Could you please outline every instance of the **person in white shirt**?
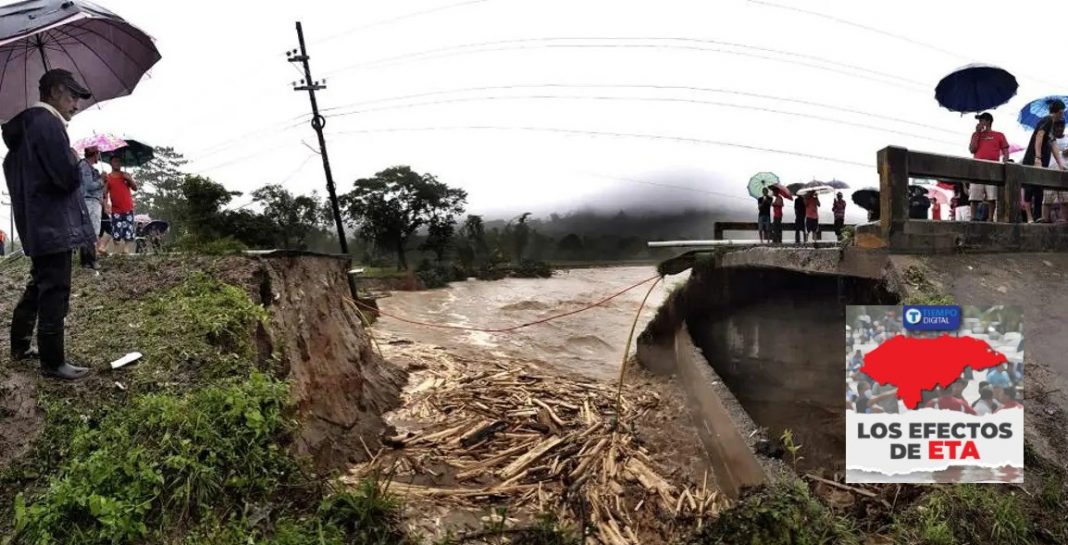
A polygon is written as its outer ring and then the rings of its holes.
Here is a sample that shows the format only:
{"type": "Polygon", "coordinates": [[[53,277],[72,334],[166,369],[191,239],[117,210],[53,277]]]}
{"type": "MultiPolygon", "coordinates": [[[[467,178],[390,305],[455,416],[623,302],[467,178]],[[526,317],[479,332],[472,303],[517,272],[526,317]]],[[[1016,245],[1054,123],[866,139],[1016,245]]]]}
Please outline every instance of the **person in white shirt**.
{"type": "Polygon", "coordinates": [[[994,398],[993,390],[990,388],[982,388],[980,391],[980,397],[971,405],[977,414],[981,416],[993,413],[998,407],[997,403],[994,398]]]}
{"type": "MultiPolygon", "coordinates": [[[[1042,217],[1049,219],[1051,218],[1051,212],[1054,204],[1058,206],[1057,219],[1057,223],[1068,221],[1068,191],[1059,191],[1046,188],[1044,191],[1043,200],[1043,208],[1042,217]]],[[[1053,153],[1057,154],[1061,157],[1067,159],[1066,152],[1068,152],[1068,137],[1065,136],[1065,121],[1058,121],[1053,124],[1055,139],[1053,153]]],[[[1057,160],[1050,160],[1049,169],[1060,170],[1057,160]]]]}

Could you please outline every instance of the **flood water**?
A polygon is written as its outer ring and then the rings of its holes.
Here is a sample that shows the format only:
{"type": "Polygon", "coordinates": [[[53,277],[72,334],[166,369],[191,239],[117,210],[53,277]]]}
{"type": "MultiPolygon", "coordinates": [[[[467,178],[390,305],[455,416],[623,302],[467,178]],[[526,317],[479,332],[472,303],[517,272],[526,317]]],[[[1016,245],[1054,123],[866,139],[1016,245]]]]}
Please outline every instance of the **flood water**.
{"type": "MultiPolygon", "coordinates": [[[[492,333],[431,328],[406,323],[384,315],[374,329],[389,332],[391,338],[444,347],[453,353],[479,359],[495,357],[543,362],[557,368],[600,380],[608,380],[617,375],[631,325],[649,285],[645,284],[599,306],[567,317],[505,333],[492,333]]],[[[416,321],[488,329],[495,329],[543,319],[558,314],[576,310],[656,275],[655,267],[630,267],[558,270],[551,279],[514,279],[456,282],[443,289],[414,292],[395,292],[377,303],[383,312],[416,321]]],[[[674,285],[685,282],[686,273],[667,278],[654,289],[639,320],[635,338],[653,316],[674,285]]]]}

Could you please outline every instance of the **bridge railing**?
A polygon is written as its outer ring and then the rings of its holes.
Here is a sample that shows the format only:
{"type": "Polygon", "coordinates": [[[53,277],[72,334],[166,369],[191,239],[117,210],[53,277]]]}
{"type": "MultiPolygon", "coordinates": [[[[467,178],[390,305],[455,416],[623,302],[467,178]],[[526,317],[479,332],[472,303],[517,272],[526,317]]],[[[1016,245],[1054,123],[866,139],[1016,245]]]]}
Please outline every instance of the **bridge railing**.
{"type": "Polygon", "coordinates": [[[878,151],[878,167],[880,178],[880,227],[885,237],[909,220],[909,207],[908,188],[911,178],[923,178],[957,182],[971,182],[997,186],[997,221],[1005,223],[1019,222],[1020,218],[1021,189],[1024,184],[1046,189],[1068,190],[1068,172],[1011,163],[1005,163],[911,151],[905,148],[891,146],[878,151]]]}
{"type": "MultiPolygon", "coordinates": [[[[759,228],[758,222],[716,221],[713,225],[713,240],[724,240],[724,232],[757,232],[759,228]]],[[[791,234],[794,230],[794,220],[782,223],[784,235],[791,234]]],[[[820,230],[824,233],[830,233],[833,238],[834,225],[830,223],[820,223],[820,230]]],[[[842,227],[852,226],[851,224],[842,227]]]]}

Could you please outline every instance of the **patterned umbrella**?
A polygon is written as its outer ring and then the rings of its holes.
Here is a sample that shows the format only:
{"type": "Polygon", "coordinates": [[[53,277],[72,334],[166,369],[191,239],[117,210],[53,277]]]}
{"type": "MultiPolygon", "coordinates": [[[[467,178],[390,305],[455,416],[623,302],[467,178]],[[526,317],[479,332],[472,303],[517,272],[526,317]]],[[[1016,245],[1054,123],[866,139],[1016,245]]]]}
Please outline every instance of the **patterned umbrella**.
{"type": "Polygon", "coordinates": [[[994,66],[978,64],[971,64],[963,67],[944,77],[936,86],[935,97],[939,104],[951,111],[963,113],[976,113],[992,109],[1006,103],[1017,93],[1018,83],[1015,77],[1004,69],[994,66]]]}
{"type": "Polygon", "coordinates": [[[1053,95],[1031,101],[1020,110],[1018,117],[1018,122],[1027,129],[1035,130],[1042,119],[1049,115],[1049,103],[1055,100],[1060,100],[1068,104],[1068,96],[1053,95]]]}
{"type": "Polygon", "coordinates": [[[758,198],[762,196],[763,189],[768,188],[780,182],[779,178],[774,173],[768,172],[760,172],[751,177],[748,184],[748,193],[754,198],[758,198]]]}
{"type": "Polygon", "coordinates": [[[109,152],[127,145],[125,140],[109,134],[95,134],[92,136],[83,138],[74,143],[73,147],[81,154],[86,148],[95,147],[102,152],[109,152]]]}

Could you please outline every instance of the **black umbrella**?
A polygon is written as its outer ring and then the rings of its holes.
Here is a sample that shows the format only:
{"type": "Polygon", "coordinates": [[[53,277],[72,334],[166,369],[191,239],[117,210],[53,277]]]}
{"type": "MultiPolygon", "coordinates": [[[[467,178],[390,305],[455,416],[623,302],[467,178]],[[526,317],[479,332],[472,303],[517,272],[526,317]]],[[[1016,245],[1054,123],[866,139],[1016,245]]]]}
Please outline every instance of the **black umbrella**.
{"type": "Polygon", "coordinates": [[[101,159],[106,163],[110,162],[112,156],[116,156],[120,157],[124,166],[131,167],[138,167],[142,166],[150,161],[154,158],[154,149],[150,146],[134,140],[125,139],[127,145],[108,152],[101,152],[101,159]]]}
{"type": "Polygon", "coordinates": [[[0,7],[0,120],[8,120],[39,100],[38,81],[47,70],[59,68],[68,70],[94,95],[82,103],[83,109],[95,103],[130,94],[144,75],[161,57],[151,37],[110,11],[84,0],[29,0],[0,7]]]}
{"type": "Polygon", "coordinates": [[[964,113],[980,112],[995,108],[1009,101],[1017,92],[1018,82],[1012,74],[999,67],[979,64],[973,64],[961,68],[943,78],[938,84],[935,91],[936,99],[940,105],[952,111],[964,113]]]}
{"type": "Polygon", "coordinates": [[[803,182],[798,182],[796,183],[791,183],[786,186],[788,190],[789,190],[791,194],[795,194],[801,189],[807,187],[809,183],[803,182]]]}
{"type": "Polygon", "coordinates": [[[851,197],[854,203],[860,207],[870,212],[878,209],[880,205],[879,194],[879,189],[873,188],[866,188],[853,192],[852,197],[851,197]]]}

